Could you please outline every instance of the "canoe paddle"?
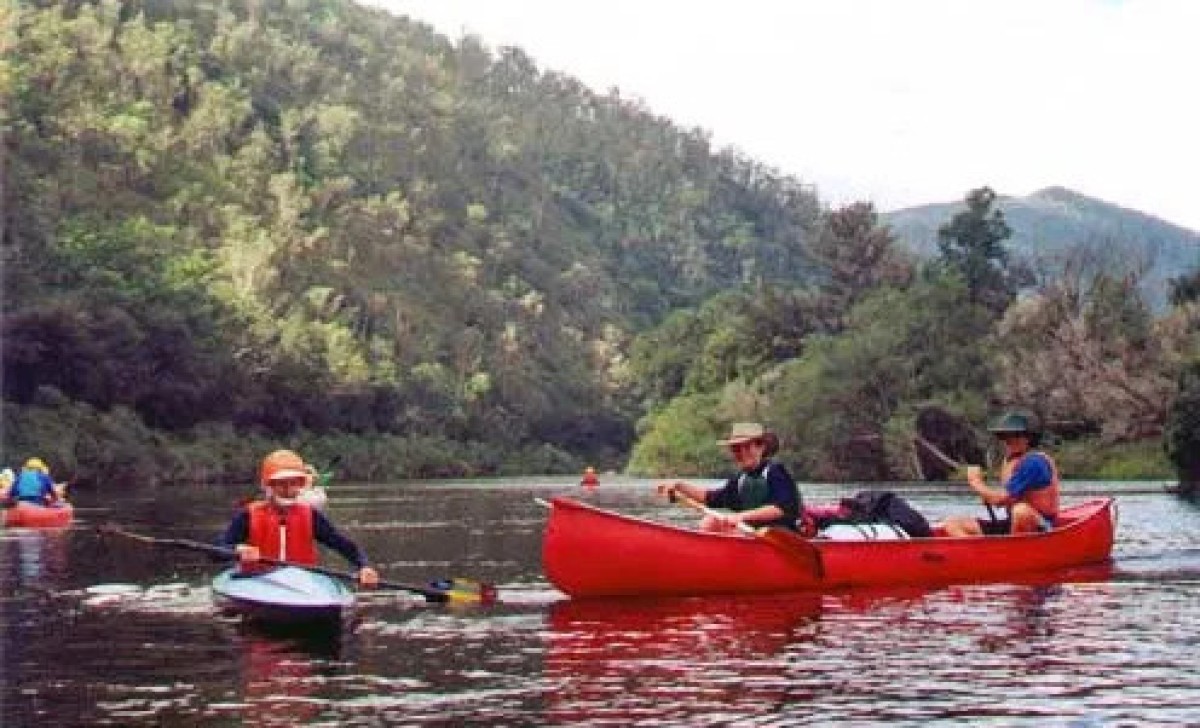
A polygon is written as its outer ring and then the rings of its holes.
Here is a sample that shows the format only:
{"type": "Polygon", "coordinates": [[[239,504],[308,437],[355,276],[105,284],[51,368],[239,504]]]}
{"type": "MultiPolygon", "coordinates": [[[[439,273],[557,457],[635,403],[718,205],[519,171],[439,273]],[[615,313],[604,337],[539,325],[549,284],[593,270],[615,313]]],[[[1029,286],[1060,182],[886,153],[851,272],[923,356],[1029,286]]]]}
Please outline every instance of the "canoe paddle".
{"type": "MultiPolygon", "coordinates": [[[[736,525],[742,533],[756,537],[771,545],[780,553],[805,572],[811,574],[819,579],[824,577],[823,561],[819,549],[803,537],[784,528],[772,526],[757,528],[739,520],[736,525]]],[[[720,518],[720,514],[677,489],[673,489],[674,499],[709,516],[720,518]]]]}
{"type": "MultiPolygon", "coordinates": [[[[427,586],[409,584],[381,579],[377,582],[378,587],[414,593],[422,596],[431,603],[477,603],[487,605],[497,602],[497,588],[492,584],[466,579],[455,578],[437,581],[427,586]]],[[[111,524],[97,527],[101,534],[110,534],[153,545],[183,549],[207,554],[229,560],[238,560],[237,551],[211,544],[187,539],[153,537],[130,532],[111,524]]],[[[356,583],[356,574],[312,565],[304,565],[277,559],[261,558],[257,562],[273,566],[290,566],[356,583]]]]}
{"type": "MultiPolygon", "coordinates": [[[[947,465],[954,468],[959,471],[965,471],[968,465],[958,461],[948,455],[933,443],[919,434],[915,434],[915,438],[916,442],[921,445],[928,451],[947,465]]],[[[993,506],[985,500],[981,499],[987,510],[991,521],[995,522],[998,520],[993,506]]]]}

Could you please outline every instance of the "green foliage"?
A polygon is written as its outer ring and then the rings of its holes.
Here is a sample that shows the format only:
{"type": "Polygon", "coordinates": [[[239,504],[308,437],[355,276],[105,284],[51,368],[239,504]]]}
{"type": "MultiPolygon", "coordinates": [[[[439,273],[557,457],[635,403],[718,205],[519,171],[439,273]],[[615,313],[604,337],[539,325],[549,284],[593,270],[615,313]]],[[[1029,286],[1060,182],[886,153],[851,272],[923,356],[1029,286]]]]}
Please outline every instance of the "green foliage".
{"type": "Polygon", "coordinates": [[[763,374],[778,362],[794,357],[802,350],[804,340],[817,324],[811,305],[802,293],[772,287],[765,287],[750,293],[736,291],[715,296],[698,309],[675,312],[658,327],[637,337],[631,346],[629,367],[636,387],[651,408],[676,396],[717,391],[734,381],[750,381],[763,374]]]}
{"type": "Polygon", "coordinates": [[[228,424],[205,424],[184,432],[166,435],[151,430],[129,409],[118,407],[106,412],[68,400],[52,388],[43,388],[30,407],[3,402],[5,424],[12,426],[0,448],[0,462],[13,466],[36,454],[50,465],[54,479],[100,489],[125,481],[222,484],[239,483],[253,486],[258,463],[264,454],[279,447],[295,448],[314,464],[321,465],[338,457],[337,481],[392,481],[404,479],[511,475],[535,473],[575,472],[583,467],[583,461],[547,444],[532,444],[511,452],[487,443],[458,441],[443,437],[380,435],[370,436],[322,435],[300,430],[285,438],[240,433],[228,424]]]}
{"type": "Polygon", "coordinates": [[[857,303],[874,290],[882,286],[904,286],[912,277],[912,264],[896,249],[891,231],[881,225],[873,206],[868,203],[855,203],[827,214],[820,234],[810,247],[822,270],[818,303],[823,329],[832,332],[839,331],[845,326],[844,315],[857,303]]]}
{"type": "Polygon", "coordinates": [[[1170,408],[1164,438],[1164,445],[1167,456],[1174,466],[1181,483],[1194,490],[1200,483],[1200,361],[1192,361],[1185,366],[1180,374],[1178,394],[1170,408]]]}
{"type": "Polygon", "coordinates": [[[1168,280],[1168,299],[1173,306],[1181,306],[1187,303],[1200,300],[1200,266],[1187,273],[1168,280]]]}
{"type": "Polygon", "coordinates": [[[906,454],[896,451],[907,438],[896,430],[896,421],[911,434],[911,412],[917,404],[932,401],[969,402],[988,388],[990,351],[979,331],[985,331],[989,313],[969,301],[966,288],[956,277],[922,279],[906,290],[881,289],[850,311],[846,330],[838,336],[811,337],[803,357],[784,366],[767,392],[769,419],[779,423],[783,441],[793,442],[798,471],[806,478],[822,480],[885,480],[911,475],[910,470],[896,471],[906,454]]]}
{"type": "MultiPolygon", "coordinates": [[[[1009,231],[987,187],[967,195],[968,209],[943,226],[943,266],[917,278],[869,204],[825,212],[811,187],[734,151],[714,151],[705,132],[680,127],[616,93],[600,95],[562,74],[542,72],[519,48],[492,52],[470,37],[454,43],[421,25],[347,2],[94,2],[5,4],[0,83],[5,130],[3,372],[5,433],[24,432],[21,448],[53,441],[56,461],[138,476],[205,480],[251,472],[256,457],[279,442],[301,442],[321,455],[344,451],[356,477],[468,475],[620,465],[640,414],[650,412],[631,466],[646,472],[707,473],[727,465],[714,439],[732,418],[772,419],[797,444],[806,471],[824,477],[895,475],[913,410],[921,401],[974,408],[991,396],[993,323],[1023,280],[1002,246],[1009,231]]],[[[1095,289],[1086,333],[1113,361],[1158,336],[1150,313],[1128,297],[1125,278],[1095,289]]]]}
{"type": "Polygon", "coordinates": [[[969,191],[965,199],[967,209],[957,214],[948,222],[938,229],[938,244],[942,264],[949,270],[961,276],[966,283],[971,303],[982,303],[998,315],[1013,301],[1020,283],[1009,264],[1009,253],[1003,244],[1011,235],[1011,229],[1005,221],[1002,211],[993,207],[997,197],[989,187],[969,191]]]}
{"type": "Polygon", "coordinates": [[[52,387],[42,387],[30,405],[21,406],[8,402],[3,402],[3,415],[6,429],[0,461],[14,467],[27,458],[35,455],[47,462],[56,481],[72,481],[90,484],[111,480],[118,481],[129,478],[154,479],[177,471],[169,455],[157,445],[162,441],[128,409],[119,407],[104,411],[69,400],[52,387]]]}
{"type": "MultiPolygon", "coordinates": [[[[16,306],[6,306],[5,397],[27,404],[37,388],[50,385],[80,404],[126,407],[157,431],[179,433],[224,423],[240,432],[287,438],[301,431],[404,437],[412,429],[513,454],[488,468],[519,458],[566,467],[562,453],[608,462],[629,446],[637,404],[615,384],[625,373],[624,343],[637,330],[729,287],[801,280],[809,267],[801,242],[816,228],[821,206],[802,183],[733,152],[714,153],[704,135],[675,125],[618,95],[599,96],[571,78],[541,71],[518,49],[493,54],[472,40],[453,45],[424,26],[342,2],[241,4],[204,0],[194,3],[16,5],[1,78],[11,94],[5,197],[14,213],[6,233],[5,289],[22,292],[16,306]]],[[[702,378],[715,384],[761,365],[735,340],[713,340],[702,378]]]]}
{"type": "Polygon", "coordinates": [[[1116,444],[1106,443],[1098,438],[1087,438],[1057,443],[1053,449],[1053,455],[1063,477],[1071,479],[1120,480],[1170,479],[1174,477],[1173,467],[1160,443],[1152,439],[1116,444]]]}
{"type": "Polygon", "coordinates": [[[715,394],[697,394],[674,398],[665,408],[650,419],[631,455],[627,469],[631,474],[647,476],[710,476],[730,468],[728,457],[716,441],[724,434],[723,425],[714,415],[718,410],[719,397],[715,394]]]}

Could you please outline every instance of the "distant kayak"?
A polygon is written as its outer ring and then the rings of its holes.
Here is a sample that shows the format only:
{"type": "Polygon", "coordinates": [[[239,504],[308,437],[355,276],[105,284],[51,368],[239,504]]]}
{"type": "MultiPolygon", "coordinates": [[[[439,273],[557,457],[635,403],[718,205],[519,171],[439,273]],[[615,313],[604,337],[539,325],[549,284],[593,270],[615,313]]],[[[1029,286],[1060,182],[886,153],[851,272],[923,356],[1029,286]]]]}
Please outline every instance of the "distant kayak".
{"type": "Polygon", "coordinates": [[[22,501],[12,506],[3,508],[4,517],[3,524],[8,527],[20,527],[43,528],[64,527],[70,525],[73,519],[73,508],[69,503],[63,502],[48,506],[22,501]]]}
{"type": "Polygon", "coordinates": [[[335,578],[298,567],[286,566],[251,574],[242,573],[232,569],[222,572],[212,582],[213,595],[221,607],[255,621],[285,624],[339,620],[344,610],[352,606],[355,600],[353,592],[344,584],[335,578]]]}

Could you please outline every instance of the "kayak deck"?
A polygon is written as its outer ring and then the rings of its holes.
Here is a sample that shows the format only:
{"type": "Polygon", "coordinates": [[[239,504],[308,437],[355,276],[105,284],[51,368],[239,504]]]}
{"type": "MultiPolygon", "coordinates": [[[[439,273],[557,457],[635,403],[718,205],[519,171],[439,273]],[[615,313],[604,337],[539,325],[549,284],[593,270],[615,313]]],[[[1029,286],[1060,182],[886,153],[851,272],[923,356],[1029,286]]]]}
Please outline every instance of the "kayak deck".
{"type": "Polygon", "coordinates": [[[212,588],[217,603],[224,609],[255,621],[288,624],[339,620],[344,610],[352,606],[355,600],[353,592],[341,582],[329,576],[297,567],[286,566],[260,572],[244,573],[232,569],[224,571],[214,578],[212,588]]]}

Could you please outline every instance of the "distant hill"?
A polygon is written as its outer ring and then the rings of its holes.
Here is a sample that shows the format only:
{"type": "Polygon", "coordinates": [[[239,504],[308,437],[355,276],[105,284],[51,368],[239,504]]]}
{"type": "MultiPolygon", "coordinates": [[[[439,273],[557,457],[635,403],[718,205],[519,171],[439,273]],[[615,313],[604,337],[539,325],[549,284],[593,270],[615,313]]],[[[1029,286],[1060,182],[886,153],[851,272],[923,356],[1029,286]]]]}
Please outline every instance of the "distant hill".
{"type": "MultiPolygon", "coordinates": [[[[1024,197],[999,196],[999,206],[1013,232],[1009,245],[1014,254],[1054,267],[1060,266],[1065,259],[1086,250],[1110,269],[1121,270],[1144,266],[1143,290],[1152,306],[1160,309],[1167,300],[1168,279],[1189,272],[1200,263],[1200,233],[1175,225],[1153,216],[1106,202],[1060,187],[1051,187],[1024,197]]],[[[902,209],[881,215],[901,243],[921,255],[932,255],[937,253],[937,229],[966,206],[961,201],[952,203],[937,203],[902,209]]]]}

